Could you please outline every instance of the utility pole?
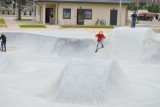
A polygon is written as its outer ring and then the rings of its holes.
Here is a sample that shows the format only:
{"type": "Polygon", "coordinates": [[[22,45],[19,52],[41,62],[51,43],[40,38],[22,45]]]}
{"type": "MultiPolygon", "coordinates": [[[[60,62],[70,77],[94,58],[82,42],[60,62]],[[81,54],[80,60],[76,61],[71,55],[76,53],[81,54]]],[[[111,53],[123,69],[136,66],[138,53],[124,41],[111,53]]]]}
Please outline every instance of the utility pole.
{"type": "Polygon", "coordinates": [[[119,9],[120,7],[119,12],[119,26],[121,26],[121,14],[122,4],[122,0],[120,0],[119,5],[119,9]]]}
{"type": "Polygon", "coordinates": [[[137,0],[137,11],[138,13],[139,1],[139,0],[137,0]]]}
{"type": "Polygon", "coordinates": [[[160,20],[160,4],[159,6],[159,13],[158,17],[159,15],[158,20],[160,20]]]}
{"type": "Polygon", "coordinates": [[[32,9],[33,7],[33,11],[32,18],[33,16],[32,20],[32,24],[34,27],[35,23],[35,1],[33,0],[33,1],[32,5],[33,3],[32,9]]]}

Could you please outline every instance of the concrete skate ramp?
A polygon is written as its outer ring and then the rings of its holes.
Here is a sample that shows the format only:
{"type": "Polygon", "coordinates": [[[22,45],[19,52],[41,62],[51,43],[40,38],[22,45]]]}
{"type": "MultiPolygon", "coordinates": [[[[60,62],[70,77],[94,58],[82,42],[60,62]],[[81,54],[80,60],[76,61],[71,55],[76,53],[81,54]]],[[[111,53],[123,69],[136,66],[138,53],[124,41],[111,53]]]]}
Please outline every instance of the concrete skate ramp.
{"type": "Polygon", "coordinates": [[[118,28],[114,30],[113,31],[110,35],[112,39],[111,54],[110,53],[111,59],[115,59],[117,60],[121,59],[130,60],[147,60],[145,59],[151,60],[155,59],[160,58],[160,36],[156,35],[150,28],[138,28],[132,29],[134,28],[121,27],[123,28],[118,28]]]}
{"type": "Polygon", "coordinates": [[[60,84],[57,95],[56,100],[58,102],[69,103],[76,104],[95,105],[104,104],[105,98],[108,98],[108,91],[115,95],[114,92],[118,89],[125,88],[122,86],[126,85],[127,81],[127,80],[123,74],[123,73],[117,63],[111,60],[96,60],[76,59],[72,59],[64,71],[64,75],[60,84]],[[114,87],[116,87],[116,90],[115,89],[114,87]]]}
{"type": "Polygon", "coordinates": [[[94,37],[92,38],[77,38],[61,37],[63,38],[56,36],[58,37],[51,37],[56,34],[54,34],[50,36],[41,35],[26,33],[6,32],[5,34],[7,37],[7,46],[8,52],[13,51],[25,53],[27,53],[27,55],[40,55],[51,56],[70,57],[75,57],[73,56],[80,57],[92,57],[92,55],[93,54],[94,54],[96,43],[96,41],[94,37]],[[93,53],[91,54],[89,53],[93,53]]]}

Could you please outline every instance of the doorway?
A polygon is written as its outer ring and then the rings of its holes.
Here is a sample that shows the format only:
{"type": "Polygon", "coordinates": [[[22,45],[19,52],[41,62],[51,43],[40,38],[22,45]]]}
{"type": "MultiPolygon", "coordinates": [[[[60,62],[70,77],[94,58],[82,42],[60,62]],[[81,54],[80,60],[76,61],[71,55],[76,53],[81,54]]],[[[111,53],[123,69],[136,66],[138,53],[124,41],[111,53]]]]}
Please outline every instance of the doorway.
{"type": "Polygon", "coordinates": [[[117,10],[110,10],[110,25],[117,25],[117,12],[118,14],[117,10]]]}
{"type": "Polygon", "coordinates": [[[45,13],[46,11],[45,19],[45,23],[49,23],[50,21],[50,16],[52,11],[53,13],[53,8],[46,8],[46,9],[45,13]]]}
{"type": "Polygon", "coordinates": [[[84,13],[83,9],[77,9],[77,25],[84,25],[84,13]]]}

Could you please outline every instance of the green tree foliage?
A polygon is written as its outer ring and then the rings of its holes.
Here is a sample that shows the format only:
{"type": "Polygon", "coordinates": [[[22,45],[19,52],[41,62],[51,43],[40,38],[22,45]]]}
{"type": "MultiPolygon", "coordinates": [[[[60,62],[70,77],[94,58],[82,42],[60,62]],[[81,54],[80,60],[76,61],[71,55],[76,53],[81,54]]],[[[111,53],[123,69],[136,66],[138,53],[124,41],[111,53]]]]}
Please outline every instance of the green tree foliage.
{"type": "Polygon", "coordinates": [[[129,10],[136,11],[137,9],[137,5],[133,4],[134,5],[130,5],[129,10]]]}
{"type": "MultiPolygon", "coordinates": [[[[142,8],[143,7],[138,7],[138,9],[144,10],[148,10],[150,12],[158,13],[159,11],[159,6],[157,5],[153,5],[155,4],[152,5],[148,7],[142,8]]],[[[137,5],[133,4],[129,6],[129,10],[136,11],[137,9],[137,5]]]]}
{"type": "Polygon", "coordinates": [[[16,3],[17,3],[18,11],[18,20],[21,20],[21,13],[22,5],[26,5],[27,3],[33,1],[31,0],[0,0],[6,4],[4,5],[12,4],[13,2],[13,6],[14,10],[16,7],[16,3]]]}
{"type": "Polygon", "coordinates": [[[13,2],[10,0],[5,0],[5,4],[11,4],[13,2]]]}
{"type": "Polygon", "coordinates": [[[153,5],[148,7],[148,11],[151,12],[158,13],[159,11],[159,7],[157,5],[153,5]]]}

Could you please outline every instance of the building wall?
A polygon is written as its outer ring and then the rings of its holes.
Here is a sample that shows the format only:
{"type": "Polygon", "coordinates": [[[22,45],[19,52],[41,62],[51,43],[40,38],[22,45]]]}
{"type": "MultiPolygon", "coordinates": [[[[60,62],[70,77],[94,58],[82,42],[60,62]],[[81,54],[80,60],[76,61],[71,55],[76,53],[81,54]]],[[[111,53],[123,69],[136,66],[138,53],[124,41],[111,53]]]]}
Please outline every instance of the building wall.
{"type": "MultiPolygon", "coordinates": [[[[92,9],[92,20],[85,19],[84,21],[84,25],[95,25],[95,23],[97,19],[97,18],[102,19],[104,19],[106,21],[106,25],[110,25],[110,10],[113,9],[118,10],[118,18],[119,16],[119,5],[117,4],[96,4],[92,3],[94,4],[89,3],[91,4],[83,3],[61,3],[59,6],[59,13],[60,13],[58,18],[59,20],[59,24],[70,25],[77,25],[77,9],[92,9]],[[63,19],[63,8],[71,8],[71,19],[63,19]]],[[[123,5],[122,7],[121,16],[121,24],[124,25],[126,24],[126,11],[127,5],[123,5]]],[[[119,19],[118,22],[119,24],[119,19]]]]}
{"type": "Polygon", "coordinates": [[[55,25],[56,24],[57,16],[56,17],[57,13],[57,9],[56,11],[57,3],[52,3],[46,2],[48,3],[42,2],[34,4],[36,5],[36,14],[35,18],[37,22],[44,24],[45,24],[45,17],[46,13],[45,15],[46,9],[47,8],[53,8],[54,18],[55,16],[54,21],[55,25]]]}
{"type": "MultiPolygon", "coordinates": [[[[85,19],[84,21],[84,25],[95,25],[95,23],[97,19],[97,18],[102,19],[104,19],[106,21],[106,25],[109,26],[110,24],[110,10],[114,9],[117,10],[118,10],[117,23],[118,25],[119,23],[119,18],[120,20],[119,15],[120,15],[119,8],[119,4],[103,4],[87,3],[60,3],[59,5],[56,3],[55,2],[53,6],[52,3],[41,3],[42,9],[41,14],[44,14],[41,17],[43,18],[41,19],[44,24],[45,13],[44,8],[48,7],[49,6],[54,8],[55,10],[55,16],[56,14],[57,16],[57,11],[58,13],[58,17],[56,16],[55,19],[55,23],[57,23],[61,25],[77,25],[77,9],[92,9],[92,17],[91,21],[90,19],[85,19]],[[65,8],[70,8],[71,10],[71,19],[63,19],[63,9],[65,8]]],[[[121,17],[121,26],[126,25],[127,9],[128,5],[124,4],[126,5],[123,4],[122,6],[121,17]]],[[[36,19],[39,19],[37,18],[41,16],[36,16],[36,19]]]]}
{"type": "Polygon", "coordinates": [[[41,7],[40,6],[36,6],[35,9],[35,17],[36,15],[35,20],[40,23],[41,23],[41,18],[40,16],[41,12],[40,14],[41,10],[41,7]]]}

